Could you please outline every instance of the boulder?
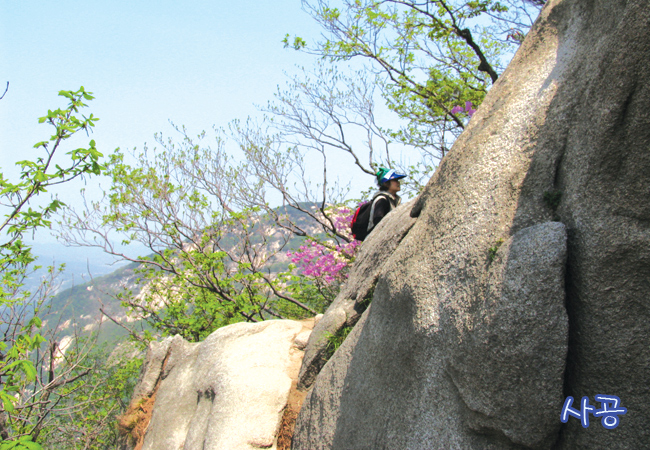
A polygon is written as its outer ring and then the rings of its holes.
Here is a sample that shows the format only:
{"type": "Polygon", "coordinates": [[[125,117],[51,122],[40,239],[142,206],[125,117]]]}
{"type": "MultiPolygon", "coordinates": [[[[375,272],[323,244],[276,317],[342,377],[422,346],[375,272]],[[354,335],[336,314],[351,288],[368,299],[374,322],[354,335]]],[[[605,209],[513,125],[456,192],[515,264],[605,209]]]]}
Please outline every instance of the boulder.
{"type": "Polygon", "coordinates": [[[501,75],[410,211],[417,221],[379,271],[371,305],[342,346],[320,372],[297,420],[293,449],[376,449],[647,448],[650,437],[650,378],[650,305],[647,293],[650,289],[650,113],[650,7],[648,0],[550,0],[506,71],[501,75]],[[594,416],[586,429],[574,417],[561,424],[560,414],[565,396],[588,397],[594,407],[596,394],[617,395],[627,410],[616,430],[606,430],[594,416]]]}
{"type": "Polygon", "coordinates": [[[140,399],[155,398],[152,416],[142,443],[142,449],[229,450],[275,449],[281,420],[289,399],[291,387],[296,385],[298,368],[303,354],[296,346],[295,339],[309,330],[313,324],[286,320],[274,320],[257,323],[237,323],[217,330],[201,343],[190,343],[178,336],[151,345],[145,363],[140,383],[136,387],[133,404],[142,403],[140,399]]]}

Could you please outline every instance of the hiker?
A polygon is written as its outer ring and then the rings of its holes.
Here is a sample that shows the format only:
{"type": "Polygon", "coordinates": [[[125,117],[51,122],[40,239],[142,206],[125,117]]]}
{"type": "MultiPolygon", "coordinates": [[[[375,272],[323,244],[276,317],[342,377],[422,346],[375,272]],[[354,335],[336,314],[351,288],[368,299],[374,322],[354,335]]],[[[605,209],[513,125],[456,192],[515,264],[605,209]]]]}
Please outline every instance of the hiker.
{"type": "Polygon", "coordinates": [[[399,180],[406,177],[406,175],[398,174],[392,169],[380,168],[376,175],[377,177],[377,183],[379,187],[379,191],[373,196],[370,218],[369,230],[373,229],[383,218],[387,214],[401,203],[401,197],[397,194],[401,189],[399,180]]]}
{"type": "Polygon", "coordinates": [[[401,188],[399,180],[407,175],[398,174],[392,169],[380,168],[376,175],[379,190],[373,197],[372,201],[361,205],[357,210],[352,220],[351,228],[354,239],[363,241],[370,232],[383,218],[383,217],[400,204],[401,199],[397,193],[401,188]]]}

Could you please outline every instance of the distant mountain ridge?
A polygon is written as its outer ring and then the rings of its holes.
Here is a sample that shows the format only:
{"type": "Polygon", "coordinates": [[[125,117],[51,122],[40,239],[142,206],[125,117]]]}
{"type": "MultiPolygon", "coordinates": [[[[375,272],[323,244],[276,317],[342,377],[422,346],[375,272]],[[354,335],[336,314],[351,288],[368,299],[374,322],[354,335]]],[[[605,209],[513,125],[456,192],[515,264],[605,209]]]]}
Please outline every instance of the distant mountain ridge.
{"type": "MultiPolygon", "coordinates": [[[[138,263],[129,263],[109,273],[100,276],[92,277],[86,282],[74,285],[57,293],[50,301],[52,317],[45,325],[56,326],[52,320],[56,317],[56,324],[68,324],[67,328],[62,326],[61,334],[72,332],[73,323],[80,331],[89,332],[98,329],[102,315],[99,310],[102,305],[105,312],[120,322],[131,321],[127,316],[125,309],[121,305],[116,295],[129,289],[135,297],[143,287],[136,282],[139,275],[135,273],[138,263]]],[[[293,207],[286,206],[274,209],[279,214],[286,214],[291,222],[295,223],[313,235],[322,235],[322,230],[315,220],[305,213],[293,207]]],[[[304,241],[305,237],[293,236],[283,250],[270,259],[267,265],[271,273],[277,273],[287,268],[290,260],[286,255],[287,251],[297,249],[304,241]]],[[[109,340],[126,334],[126,330],[104,318],[101,325],[100,340],[109,340]]],[[[266,247],[272,247],[287,235],[290,231],[275,225],[276,230],[270,236],[266,247]]],[[[300,205],[304,208],[310,207],[309,203],[300,205]]],[[[311,209],[317,209],[317,205],[311,205],[311,209]]]]}

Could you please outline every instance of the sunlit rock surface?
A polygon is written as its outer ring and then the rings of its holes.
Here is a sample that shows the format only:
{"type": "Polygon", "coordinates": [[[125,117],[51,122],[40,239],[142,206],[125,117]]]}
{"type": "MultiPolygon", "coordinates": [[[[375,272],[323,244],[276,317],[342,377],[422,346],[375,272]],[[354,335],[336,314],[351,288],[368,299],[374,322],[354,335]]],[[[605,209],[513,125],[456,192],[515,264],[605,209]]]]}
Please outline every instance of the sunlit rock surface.
{"type": "Polygon", "coordinates": [[[650,2],[646,0],[550,0],[506,72],[501,76],[412,209],[416,222],[378,272],[372,303],[341,348],[322,369],[299,414],[293,449],[368,449],[649,448],[650,438],[650,316],[650,2]],[[588,397],[594,407],[596,394],[618,395],[627,411],[616,430],[606,430],[594,416],[586,429],[574,417],[562,425],[559,416],[565,396],[588,397]],[[557,206],[549,197],[560,194],[557,206]]]}
{"type": "Polygon", "coordinates": [[[178,336],[153,344],[149,351],[141,381],[136,388],[134,399],[145,398],[155,395],[153,413],[144,438],[142,449],[228,450],[275,449],[278,431],[284,410],[287,404],[292,383],[296,384],[298,369],[303,353],[295,343],[297,336],[304,340],[312,325],[301,322],[285,320],[272,320],[258,323],[240,323],[221,328],[200,343],[190,343],[178,336]]]}

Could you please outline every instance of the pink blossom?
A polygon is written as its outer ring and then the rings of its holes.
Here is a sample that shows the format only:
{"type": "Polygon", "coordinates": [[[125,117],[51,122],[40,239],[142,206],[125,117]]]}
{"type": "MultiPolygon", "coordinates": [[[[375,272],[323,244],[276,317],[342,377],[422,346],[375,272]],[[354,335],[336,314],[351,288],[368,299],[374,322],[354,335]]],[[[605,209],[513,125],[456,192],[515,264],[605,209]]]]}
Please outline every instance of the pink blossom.
{"type": "MultiPolygon", "coordinates": [[[[303,275],[321,280],[328,284],[336,281],[341,282],[347,277],[346,269],[349,265],[349,258],[353,257],[360,242],[352,239],[352,241],[337,245],[333,243],[324,245],[316,241],[312,241],[305,245],[300,246],[296,252],[288,252],[287,255],[303,275]]],[[[350,234],[350,225],[354,212],[346,207],[334,207],[327,213],[333,223],[337,233],[352,238],[350,234]]]]}
{"type": "Polygon", "coordinates": [[[452,108],[451,113],[454,114],[465,112],[467,113],[469,117],[472,117],[476,110],[477,109],[473,108],[473,104],[470,100],[465,102],[465,107],[459,106],[458,105],[452,108]]]}

